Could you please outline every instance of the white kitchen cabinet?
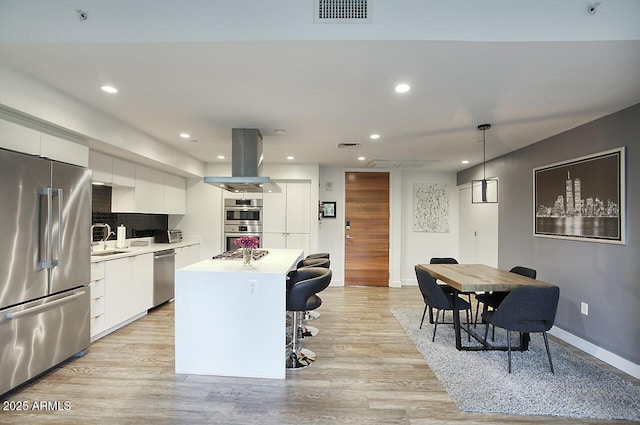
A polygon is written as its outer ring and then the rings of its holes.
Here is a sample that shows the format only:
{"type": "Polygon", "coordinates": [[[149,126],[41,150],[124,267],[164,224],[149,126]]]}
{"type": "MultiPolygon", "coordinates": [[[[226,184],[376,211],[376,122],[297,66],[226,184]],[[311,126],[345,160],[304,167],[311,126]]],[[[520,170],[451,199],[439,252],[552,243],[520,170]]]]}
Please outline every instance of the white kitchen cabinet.
{"type": "Polygon", "coordinates": [[[63,139],[62,138],[45,133],[41,133],[41,156],[55,160],[84,167],[88,167],[89,163],[89,151],[88,146],[63,139]]]}
{"type": "Polygon", "coordinates": [[[181,177],[164,173],[164,205],[163,212],[167,214],[186,214],[186,180],[181,177]]]}
{"type": "Polygon", "coordinates": [[[119,186],[134,188],[136,181],[136,167],[134,163],[133,163],[116,158],[113,158],[113,184],[119,186]]]}
{"type": "Polygon", "coordinates": [[[90,150],[89,153],[89,167],[92,171],[92,182],[96,182],[103,183],[108,185],[112,184],[113,178],[113,159],[111,156],[103,154],[102,153],[90,150]]]}
{"type": "Polygon", "coordinates": [[[0,147],[28,154],[39,155],[40,153],[40,142],[41,134],[39,131],[19,125],[9,121],[0,120],[0,147]]]}
{"type": "Polygon", "coordinates": [[[71,164],[87,167],[89,162],[89,150],[86,145],[67,140],[4,120],[0,120],[0,145],[1,147],[32,155],[37,155],[51,159],[71,164]]]}
{"type": "Polygon", "coordinates": [[[201,245],[197,244],[187,246],[178,248],[175,249],[176,253],[175,260],[175,268],[178,269],[200,261],[200,246],[201,245]]]}
{"type": "Polygon", "coordinates": [[[136,165],[135,207],[135,212],[142,213],[162,213],[164,209],[164,173],[157,170],[142,166],[136,165]]]}
{"type": "Polygon", "coordinates": [[[91,281],[89,286],[90,292],[90,334],[92,341],[99,334],[107,329],[105,321],[105,311],[104,304],[105,298],[104,273],[105,267],[104,262],[91,263],[91,281]]]}
{"type": "Polygon", "coordinates": [[[129,320],[151,308],[153,300],[153,253],[140,255],[105,261],[105,328],[109,329],[129,320]]]}
{"type": "Polygon", "coordinates": [[[263,193],[263,232],[262,247],[267,248],[293,248],[302,249],[308,252],[310,241],[310,225],[312,217],[310,206],[311,187],[309,182],[299,182],[277,182],[281,189],[281,193],[263,193]]]}

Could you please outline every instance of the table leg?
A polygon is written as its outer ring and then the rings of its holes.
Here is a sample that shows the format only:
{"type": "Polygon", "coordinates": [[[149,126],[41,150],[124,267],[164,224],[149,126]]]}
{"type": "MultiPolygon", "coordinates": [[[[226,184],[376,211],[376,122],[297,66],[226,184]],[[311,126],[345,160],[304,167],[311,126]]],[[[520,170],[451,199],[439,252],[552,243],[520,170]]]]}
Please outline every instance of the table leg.
{"type": "Polygon", "coordinates": [[[461,351],[462,347],[461,336],[460,313],[457,307],[458,299],[458,290],[453,287],[453,317],[455,333],[455,339],[456,349],[461,351]]]}

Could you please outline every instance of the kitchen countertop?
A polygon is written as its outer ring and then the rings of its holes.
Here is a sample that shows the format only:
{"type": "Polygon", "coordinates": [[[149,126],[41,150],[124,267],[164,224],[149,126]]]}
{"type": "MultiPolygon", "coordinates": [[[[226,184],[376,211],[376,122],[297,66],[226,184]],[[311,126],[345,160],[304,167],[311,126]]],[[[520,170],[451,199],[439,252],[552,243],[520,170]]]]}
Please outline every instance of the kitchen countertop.
{"type": "Polygon", "coordinates": [[[156,252],[171,249],[179,248],[199,244],[199,240],[184,239],[182,242],[169,244],[165,243],[155,243],[150,241],[148,246],[130,246],[132,240],[127,240],[126,248],[115,248],[115,241],[108,241],[108,246],[106,250],[93,250],[91,257],[91,263],[95,263],[133,256],[156,252]],[[109,255],[93,255],[107,251],[122,251],[121,253],[109,255]]]}

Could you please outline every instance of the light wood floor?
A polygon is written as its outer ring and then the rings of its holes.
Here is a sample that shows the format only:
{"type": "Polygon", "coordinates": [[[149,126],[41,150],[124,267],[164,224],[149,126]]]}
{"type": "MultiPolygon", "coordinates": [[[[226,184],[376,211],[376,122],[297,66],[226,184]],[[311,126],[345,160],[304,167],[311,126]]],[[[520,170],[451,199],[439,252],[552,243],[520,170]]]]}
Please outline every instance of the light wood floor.
{"type": "MultiPolygon", "coordinates": [[[[318,359],[310,368],[287,372],[287,380],[247,379],[174,374],[173,303],[162,306],[144,318],[94,343],[85,357],[68,362],[35,382],[9,394],[3,401],[22,402],[69,402],[69,409],[60,411],[0,411],[0,424],[142,424],[460,424],[549,424],[599,424],[628,423],[623,421],[580,420],[568,418],[475,414],[460,412],[388,309],[395,307],[423,307],[417,287],[394,289],[383,288],[331,287],[322,293],[321,317],[314,322],[321,334],[303,344],[317,353],[318,359]]],[[[260,361],[260,352],[252,344],[251,329],[237,330],[246,333],[246,344],[228,349],[255,350],[255,361],[260,361]]]]}

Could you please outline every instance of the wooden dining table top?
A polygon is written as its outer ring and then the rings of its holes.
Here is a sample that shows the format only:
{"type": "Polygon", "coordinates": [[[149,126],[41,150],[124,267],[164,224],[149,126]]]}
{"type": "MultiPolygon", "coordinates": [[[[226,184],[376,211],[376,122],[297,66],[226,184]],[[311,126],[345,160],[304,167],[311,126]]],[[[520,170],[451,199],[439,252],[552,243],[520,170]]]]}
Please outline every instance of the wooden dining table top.
{"type": "Polygon", "coordinates": [[[498,291],[510,291],[519,286],[553,286],[552,284],[530,278],[514,273],[483,264],[419,264],[418,266],[428,272],[435,278],[440,280],[461,292],[498,291]]]}

